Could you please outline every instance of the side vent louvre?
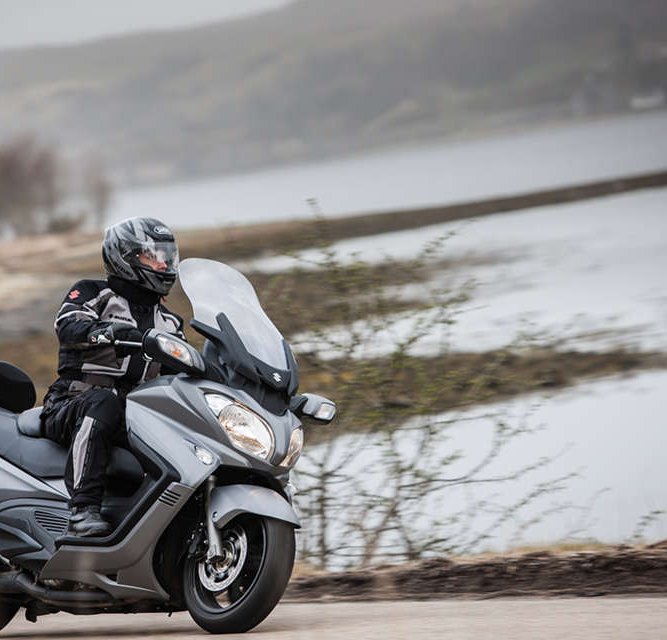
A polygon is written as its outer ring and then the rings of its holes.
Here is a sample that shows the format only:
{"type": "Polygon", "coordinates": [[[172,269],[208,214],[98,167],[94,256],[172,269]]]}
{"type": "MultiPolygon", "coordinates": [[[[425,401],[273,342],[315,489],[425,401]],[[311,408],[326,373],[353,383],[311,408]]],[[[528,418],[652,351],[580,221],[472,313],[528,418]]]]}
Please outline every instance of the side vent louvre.
{"type": "Polygon", "coordinates": [[[177,504],[181,497],[181,493],[173,488],[167,488],[157,501],[161,502],[161,503],[173,508],[177,504]]]}
{"type": "Polygon", "coordinates": [[[48,532],[59,536],[64,535],[68,527],[68,519],[60,515],[50,512],[39,510],[35,510],[35,520],[40,526],[48,532]]]}

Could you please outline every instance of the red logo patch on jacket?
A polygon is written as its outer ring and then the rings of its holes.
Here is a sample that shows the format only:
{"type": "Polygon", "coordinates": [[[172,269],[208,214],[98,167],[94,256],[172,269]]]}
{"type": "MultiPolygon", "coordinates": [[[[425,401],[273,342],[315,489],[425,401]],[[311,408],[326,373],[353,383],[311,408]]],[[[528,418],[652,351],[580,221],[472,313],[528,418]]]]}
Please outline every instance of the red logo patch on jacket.
{"type": "Polygon", "coordinates": [[[69,294],[68,297],[70,300],[74,300],[78,298],[81,295],[79,290],[75,289],[76,290],[72,290],[69,294]]]}

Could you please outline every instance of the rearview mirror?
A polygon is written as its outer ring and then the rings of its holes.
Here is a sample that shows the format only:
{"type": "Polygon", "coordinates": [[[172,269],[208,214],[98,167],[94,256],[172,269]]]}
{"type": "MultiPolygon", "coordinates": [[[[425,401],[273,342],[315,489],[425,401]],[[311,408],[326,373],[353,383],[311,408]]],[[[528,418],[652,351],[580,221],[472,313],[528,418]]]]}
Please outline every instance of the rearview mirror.
{"type": "Polygon", "coordinates": [[[325,424],[329,424],[333,420],[336,415],[336,404],[331,400],[316,394],[307,393],[294,396],[290,404],[290,409],[298,418],[306,417],[325,424]]]}

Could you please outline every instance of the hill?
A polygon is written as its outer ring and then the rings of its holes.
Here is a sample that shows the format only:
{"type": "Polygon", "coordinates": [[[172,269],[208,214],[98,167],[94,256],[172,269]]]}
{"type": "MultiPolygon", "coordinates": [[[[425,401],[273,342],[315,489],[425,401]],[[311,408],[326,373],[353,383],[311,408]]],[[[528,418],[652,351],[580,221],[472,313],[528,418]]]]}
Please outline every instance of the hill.
{"type": "Polygon", "coordinates": [[[74,46],[1,51],[0,59],[0,139],[25,130],[36,131],[61,144],[70,154],[102,153],[120,182],[140,182],[207,175],[350,153],[363,149],[572,117],[626,111],[633,95],[649,92],[659,97],[667,88],[667,5],[661,0],[597,0],[594,4],[571,0],[377,0],[299,0],[285,8],[250,18],[179,31],[157,32],[103,40],[74,46]]]}

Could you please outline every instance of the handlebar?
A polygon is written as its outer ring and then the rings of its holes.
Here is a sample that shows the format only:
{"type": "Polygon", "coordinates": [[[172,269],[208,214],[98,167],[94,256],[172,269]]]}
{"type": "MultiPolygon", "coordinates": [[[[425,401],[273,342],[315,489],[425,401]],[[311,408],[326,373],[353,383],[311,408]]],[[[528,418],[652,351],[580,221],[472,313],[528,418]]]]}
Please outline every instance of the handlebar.
{"type": "Polygon", "coordinates": [[[115,340],[114,339],[113,346],[117,346],[129,348],[142,349],[144,343],[140,342],[116,340],[115,340]]]}

